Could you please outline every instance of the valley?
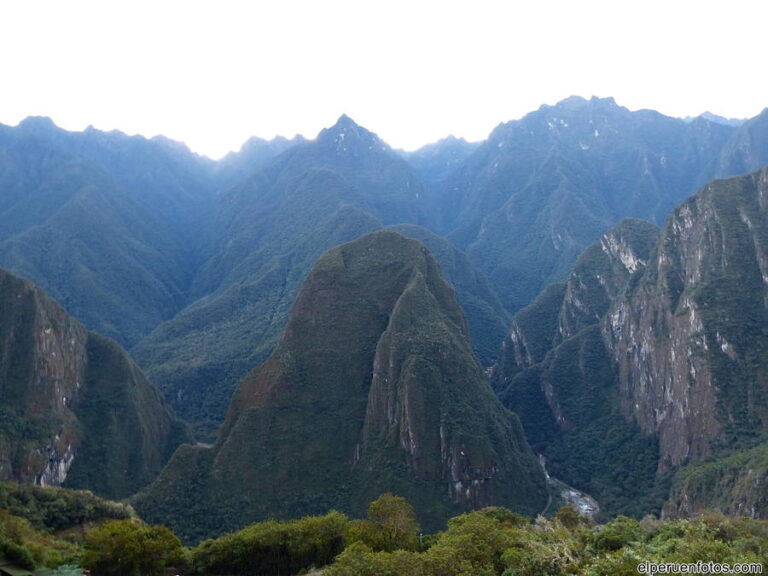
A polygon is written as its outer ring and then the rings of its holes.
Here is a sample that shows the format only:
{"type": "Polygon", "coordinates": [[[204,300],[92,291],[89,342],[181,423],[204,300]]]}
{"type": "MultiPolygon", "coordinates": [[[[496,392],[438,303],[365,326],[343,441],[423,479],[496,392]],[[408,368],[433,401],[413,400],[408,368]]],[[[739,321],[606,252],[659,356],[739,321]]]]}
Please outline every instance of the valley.
{"type": "Polygon", "coordinates": [[[265,534],[304,534],[338,561],[327,574],[351,574],[357,561],[390,563],[397,548],[416,573],[440,573],[437,553],[410,543],[386,550],[363,519],[383,493],[405,498],[414,522],[451,556],[463,530],[519,539],[532,558],[542,536],[527,520],[545,509],[549,528],[576,546],[578,537],[609,548],[589,522],[601,522],[627,537],[612,551],[640,550],[666,529],[645,519],[651,514],[673,523],[717,513],[706,522],[733,527],[745,515],[738,537],[759,539],[768,511],[768,381],[768,112],[735,124],[708,115],[682,121],[650,110],[630,111],[609,98],[570,98],[499,126],[481,143],[449,138],[411,153],[397,150],[344,114],[315,138],[252,140],[218,162],[195,154],[178,142],[95,130],[67,132],[45,118],[30,118],[13,127],[0,125],[0,481],[83,490],[126,503],[128,517],[167,527],[188,547],[211,542],[194,560],[232,574],[216,548],[265,534]],[[572,519],[562,504],[584,513],[572,519]]]}

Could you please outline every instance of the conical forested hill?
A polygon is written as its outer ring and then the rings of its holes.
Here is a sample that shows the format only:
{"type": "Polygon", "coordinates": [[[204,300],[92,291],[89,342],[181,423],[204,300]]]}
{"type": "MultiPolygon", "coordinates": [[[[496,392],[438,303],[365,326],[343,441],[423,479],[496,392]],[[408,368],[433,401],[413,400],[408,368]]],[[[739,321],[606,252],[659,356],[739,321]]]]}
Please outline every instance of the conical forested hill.
{"type": "Polygon", "coordinates": [[[421,223],[425,218],[425,200],[422,186],[408,164],[376,136],[343,115],[334,126],[321,132],[316,140],[295,145],[220,198],[210,226],[205,262],[196,275],[193,291],[201,298],[169,322],[162,324],[134,350],[138,360],[184,418],[209,422],[209,429],[218,426],[236,384],[254,365],[267,357],[285,326],[291,305],[305,276],[324,250],[391,223],[421,223]]]}
{"type": "Polygon", "coordinates": [[[465,318],[437,264],[420,242],[383,230],[332,249],[319,260],[303,284],[280,343],[269,359],[239,384],[217,442],[212,448],[186,447],[178,452],[157,481],[135,502],[142,516],[152,521],[164,521],[189,538],[197,538],[269,517],[292,517],[336,508],[359,515],[381,492],[394,491],[410,499],[426,527],[436,527],[458,510],[499,503],[533,515],[545,507],[547,496],[543,472],[523,436],[517,418],[500,406],[470,349],[465,318]]]}

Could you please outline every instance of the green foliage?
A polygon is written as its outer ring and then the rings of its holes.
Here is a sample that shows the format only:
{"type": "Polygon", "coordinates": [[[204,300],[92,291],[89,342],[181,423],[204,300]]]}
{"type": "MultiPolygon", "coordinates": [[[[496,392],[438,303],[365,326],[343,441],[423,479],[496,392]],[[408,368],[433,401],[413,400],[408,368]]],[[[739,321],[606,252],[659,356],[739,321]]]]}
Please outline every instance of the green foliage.
{"type": "Polygon", "coordinates": [[[31,570],[41,566],[56,566],[66,563],[78,562],[80,555],[80,550],[78,546],[69,542],[56,538],[45,532],[33,528],[28,520],[12,515],[6,510],[0,508],[0,558],[4,557],[8,561],[20,567],[31,570]]]}
{"type": "Polygon", "coordinates": [[[199,574],[212,575],[234,575],[253,576],[279,574],[296,574],[311,567],[320,567],[329,564],[344,549],[344,535],[349,521],[343,514],[333,511],[321,517],[306,517],[299,520],[284,522],[270,521],[254,524],[238,532],[203,542],[191,551],[193,569],[199,574]]]}
{"type": "Polygon", "coordinates": [[[674,476],[667,505],[671,512],[689,513],[707,509],[717,510],[729,514],[738,514],[747,510],[759,517],[768,515],[768,485],[761,480],[768,474],[768,445],[763,444],[753,448],[734,451],[689,464],[678,471],[674,476]]]}
{"type": "Polygon", "coordinates": [[[434,544],[425,551],[375,552],[361,542],[352,543],[324,573],[328,576],[352,576],[360,574],[376,576],[635,576],[640,562],[681,562],[756,563],[768,568],[768,521],[707,515],[694,520],[659,521],[651,517],[638,521],[622,516],[604,525],[594,525],[563,510],[555,519],[539,519],[533,524],[509,517],[498,509],[485,509],[453,518],[446,531],[436,535],[434,544]]]}
{"type": "Polygon", "coordinates": [[[419,546],[419,527],[413,507],[404,498],[385,493],[368,506],[368,520],[361,520],[350,522],[347,533],[347,541],[352,542],[358,541],[363,543],[374,551],[416,550],[419,546]]]}
{"type": "Polygon", "coordinates": [[[498,299],[490,284],[484,276],[468,259],[465,254],[447,240],[421,227],[410,225],[396,225],[388,228],[408,237],[417,239],[422,242],[439,263],[442,273],[455,289],[457,298],[466,316],[473,350],[482,366],[492,366],[499,352],[499,344],[504,338],[509,322],[509,315],[498,299]]]}
{"type": "Polygon", "coordinates": [[[167,567],[179,567],[184,560],[182,545],[177,537],[164,526],[144,526],[133,520],[119,520],[104,524],[90,531],[86,537],[85,546],[84,565],[95,573],[110,576],[161,576],[167,567]]]}
{"type": "Polygon", "coordinates": [[[0,509],[8,510],[11,514],[28,520],[34,528],[57,531],[87,523],[107,519],[127,519],[134,515],[131,508],[123,504],[106,500],[93,495],[90,491],[77,491],[53,487],[43,487],[5,482],[0,482],[0,509]]]}

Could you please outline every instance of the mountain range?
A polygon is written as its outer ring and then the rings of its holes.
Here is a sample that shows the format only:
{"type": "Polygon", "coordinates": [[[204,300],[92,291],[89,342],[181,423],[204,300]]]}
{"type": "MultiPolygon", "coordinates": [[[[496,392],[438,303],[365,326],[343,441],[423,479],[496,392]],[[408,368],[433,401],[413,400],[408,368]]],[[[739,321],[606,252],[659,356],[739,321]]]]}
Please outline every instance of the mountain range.
{"type": "MultiPolygon", "coordinates": [[[[35,281],[89,327],[127,346],[179,415],[194,422],[200,433],[212,439],[237,382],[275,347],[301,282],[323,250],[384,226],[405,224],[430,229],[466,253],[464,277],[475,276],[496,293],[466,310],[474,349],[484,366],[493,365],[508,316],[530,302],[547,283],[564,279],[581,250],[622,217],[635,216],[660,223],[668,211],[712,177],[753,170],[767,160],[765,114],[734,127],[702,117],[688,123],[649,111],[630,112],[610,99],[585,100],[575,97],[499,126],[483,144],[450,138],[413,153],[399,153],[346,116],[312,140],[252,140],[218,163],[192,154],[184,146],[159,137],[151,140],[89,129],[79,134],[60,130],[47,119],[30,118],[15,128],[0,127],[0,181],[8,191],[0,208],[0,265],[35,281]]],[[[470,296],[460,289],[459,298],[465,305],[470,296]]]]}
{"type": "Polygon", "coordinates": [[[707,115],[683,121],[646,110],[631,112],[609,99],[573,97],[498,126],[484,143],[449,138],[412,153],[395,150],[345,115],[313,139],[252,139],[218,163],[194,154],[179,142],[94,130],[67,133],[45,118],[29,118],[16,127],[0,126],[0,265],[3,271],[4,403],[3,478],[89,488],[119,498],[143,490],[133,501],[149,519],[167,521],[190,539],[270,515],[320,513],[333,506],[359,514],[378,491],[398,490],[411,496],[426,526],[440,526],[449,513],[497,502],[533,515],[547,507],[547,485],[535,452],[553,476],[597,498],[605,514],[691,514],[706,507],[765,516],[765,433],[766,393],[763,377],[765,171],[752,172],[768,164],[768,111],[739,123],[707,115]],[[190,424],[199,443],[180,448],[155,483],[147,487],[188,433],[178,417],[190,424]],[[12,294],[34,294],[27,309],[12,294]]]}

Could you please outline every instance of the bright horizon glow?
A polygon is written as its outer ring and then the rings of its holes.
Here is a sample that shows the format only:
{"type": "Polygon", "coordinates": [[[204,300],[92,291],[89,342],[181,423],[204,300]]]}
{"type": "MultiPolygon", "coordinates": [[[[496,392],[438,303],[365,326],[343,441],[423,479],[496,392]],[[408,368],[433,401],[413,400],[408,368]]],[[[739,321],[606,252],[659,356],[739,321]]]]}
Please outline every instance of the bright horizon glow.
{"type": "Polygon", "coordinates": [[[768,5],[745,0],[692,2],[591,0],[507,1],[395,0],[385,3],[342,0],[227,1],[214,3],[201,1],[123,2],[45,0],[0,4],[4,29],[0,39],[0,124],[15,125],[27,116],[48,116],[63,129],[79,131],[90,125],[105,131],[114,130],[151,137],[159,134],[185,143],[194,151],[216,159],[241,146],[249,137],[314,136],[345,113],[394,147],[410,150],[452,134],[473,141],[485,139],[495,126],[572,95],[610,97],[631,110],[647,108],[675,117],[695,116],[706,111],[730,118],[752,118],[768,106],[768,86],[763,77],[764,23],[768,5]]]}

